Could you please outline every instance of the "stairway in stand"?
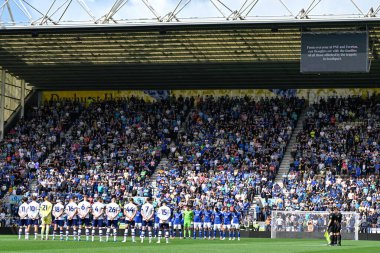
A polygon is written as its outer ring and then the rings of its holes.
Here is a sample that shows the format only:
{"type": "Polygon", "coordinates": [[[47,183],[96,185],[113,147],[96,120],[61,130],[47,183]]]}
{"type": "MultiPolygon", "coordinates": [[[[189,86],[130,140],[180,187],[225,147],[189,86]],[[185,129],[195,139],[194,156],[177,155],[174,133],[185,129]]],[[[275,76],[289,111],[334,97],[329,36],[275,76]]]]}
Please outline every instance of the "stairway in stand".
{"type": "Polygon", "coordinates": [[[296,144],[298,134],[303,130],[303,123],[306,117],[308,109],[308,107],[307,107],[305,108],[304,108],[300,115],[299,119],[298,119],[296,127],[293,132],[290,140],[287,146],[285,153],[275,180],[276,183],[282,182],[283,178],[287,175],[290,167],[290,165],[293,161],[293,157],[292,159],[291,154],[292,149],[296,144]]]}

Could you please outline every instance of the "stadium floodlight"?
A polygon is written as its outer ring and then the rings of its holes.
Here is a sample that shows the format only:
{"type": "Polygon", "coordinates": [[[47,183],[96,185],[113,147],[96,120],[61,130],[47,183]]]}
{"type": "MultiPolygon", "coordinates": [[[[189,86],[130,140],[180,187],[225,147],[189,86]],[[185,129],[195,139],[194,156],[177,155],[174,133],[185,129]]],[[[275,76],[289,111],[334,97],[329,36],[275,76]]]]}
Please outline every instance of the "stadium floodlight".
{"type": "MultiPolygon", "coordinates": [[[[271,228],[270,227],[271,234],[271,238],[308,238],[323,239],[327,228],[328,222],[329,212],[307,211],[272,211],[271,228]]],[[[358,240],[359,228],[359,214],[355,212],[342,212],[343,217],[342,222],[342,238],[346,240],[358,240]]]]}

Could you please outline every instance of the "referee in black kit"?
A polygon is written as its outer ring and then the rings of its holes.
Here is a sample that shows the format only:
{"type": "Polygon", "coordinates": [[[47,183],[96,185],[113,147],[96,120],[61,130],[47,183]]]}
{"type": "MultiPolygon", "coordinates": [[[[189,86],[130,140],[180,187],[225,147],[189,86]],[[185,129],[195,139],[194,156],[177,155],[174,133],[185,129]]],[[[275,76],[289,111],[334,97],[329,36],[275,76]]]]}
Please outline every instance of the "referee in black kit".
{"type": "Polygon", "coordinates": [[[341,246],[341,231],[342,215],[337,207],[335,207],[333,212],[329,214],[328,232],[330,237],[330,241],[331,241],[329,245],[332,246],[341,246]]]}

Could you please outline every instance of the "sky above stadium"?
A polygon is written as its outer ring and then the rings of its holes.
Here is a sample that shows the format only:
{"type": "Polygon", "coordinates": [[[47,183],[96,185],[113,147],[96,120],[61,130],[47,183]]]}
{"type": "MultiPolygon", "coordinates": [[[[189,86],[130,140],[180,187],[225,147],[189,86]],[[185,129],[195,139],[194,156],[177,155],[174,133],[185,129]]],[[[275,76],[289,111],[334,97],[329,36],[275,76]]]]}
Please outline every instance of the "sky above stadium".
{"type": "MultiPolygon", "coordinates": [[[[313,1],[317,2],[320,0],[281,0],[288,7],[289,11],[282,5],[280,0],[259,0],[257,4],[251,11],[250,16],[281,16],[293,14],[297,15],[302,8],[306,9],[313,1]]],[[[324,0],[312,10],[312,15],[331,14],[356,14],[360,13],[351,0],[324,0]]],[[[178,16],[183,18],[196,17],[220,17],[220,14],[212,4],[210,0],[192,0],[189,4],[178,16]]],[[[153,14],[151,13],[141,0],[129,0],[121,10],[115,16],[116,19],[133,19],[154,18],[153,14]]],[[[35,7],[43,13],[46,13],[53,0],[9,0],[13,10],[14,19],[18,22],[23,22],[28,20],[26,16],[19,10],[16,4],[20,1],[26,1],[35,7]]],[[[107,13],[111,8],[116,0],[83,0],[92,12],[98,18],[107,13]]],[[[173,10],[180,0],[149,0],[149,2],[159,15],[163,16],[173,10]]],[[[64,17],[65,20],[71,20],[80,21],[89,20],[89,17],[76,1],[78,0],[73,0],[73,4],[69,8],[64,17]]],[[[375,10],[380,4],[380,0],[355,0],[355,2],[365,15],[372,6],[375,10]]],[[[222,0],[233,10],[239,10],[241,5],[247,0],[222,0]]],[[[25,4],[33,18],[37,18],[42,16],[25,4]]],[[[10,18],[5,7],[2,19],[4,21],[10,21],[10,18]]],[[[54,9],[66,2],[66,0],[56,0],[54,9]]],[[[62,11],[56,13],[55,17],[59,18],[62,11]]],[[[1,4],[6,0],[0,0],[1,4]]],[[[227,10],[223,9],[227,13],[227,10]]]]}

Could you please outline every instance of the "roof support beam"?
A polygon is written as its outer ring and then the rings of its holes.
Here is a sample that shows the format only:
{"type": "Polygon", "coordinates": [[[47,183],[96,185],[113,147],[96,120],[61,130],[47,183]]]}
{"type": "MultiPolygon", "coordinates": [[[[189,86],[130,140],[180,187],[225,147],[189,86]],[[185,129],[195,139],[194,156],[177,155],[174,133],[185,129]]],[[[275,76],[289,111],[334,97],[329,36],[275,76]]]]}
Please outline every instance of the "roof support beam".
{"type": "Polygon", "coordinates": [[[4,137],[4,124],[5,118],[4,120],[5,114],[4,116],[5,106],[5,85],[6,72],[5,68],[2,68],[1,72],[2,74],[1,82],[1,86],[0,105],[0,141],[2,141],[4,137]]]}

